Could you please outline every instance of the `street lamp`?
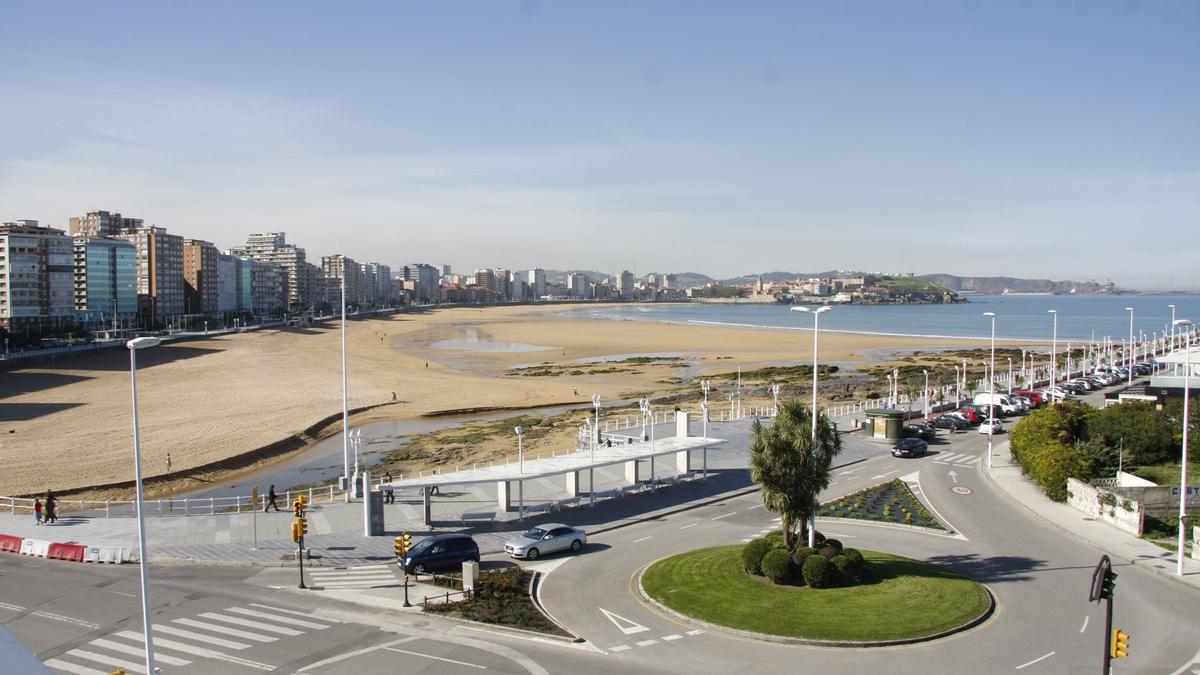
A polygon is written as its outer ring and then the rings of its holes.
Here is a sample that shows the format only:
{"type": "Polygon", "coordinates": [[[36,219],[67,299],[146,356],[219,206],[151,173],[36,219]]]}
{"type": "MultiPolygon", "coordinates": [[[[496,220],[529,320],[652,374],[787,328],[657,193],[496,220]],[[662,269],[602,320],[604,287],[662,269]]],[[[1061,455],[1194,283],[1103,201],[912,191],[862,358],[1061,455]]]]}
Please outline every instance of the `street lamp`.
{"type": "Polygon", "coordinates": [[[777,416],[779,407],[779,395],[781,388],[779,384],[773,384],[770,388],[771,393],[773,397],[773,416],[777,416]]]}
{"type": "Polygon", "coordinates": [[[352,491],[350,483],[350,476],[349,455],[350,449],[348,415],[348,380],[346,326],[346,290],[345,286],[346,270],[345,255],[340,257],[341,276],[340,282],[341,292],[341,327],[343,410],[343,440],[344,470],[343,479],[345,491],[345,500],[348,504],[352,499],[352,491]]]}
{"type": "Polygon", "coordinates": [[[156,337],[139,337],[125,343],[130,352],[130,363],[132,398],[135,480],[138,527],[140,587],[143,618],[143,630],[145,638],[145,661],[147,673],[156,673],[148,594],[148,558],[146,544],[144,513],[143,484],[141,461],[136,372],[136,356],[137,350],[161,345],[161,339],[156,337]]]}
{"type": "Polygon", "coordinates": [[[1178,548],[1177,575],[1182,576],[1184,572],[1184,554],[1185,554],[1187,514],[1186,509],[1188,485],[1187,465],[1190,419],[1189,415],[1191,363],[1190,358],[1190,341],[1192,321],[1185,319],[1173,321],[1172,328],[1176,325],[1185,325],[1189,327],[1185,332],[1185,359],[1183,416],[1179,519],[1178,548]]]}
{"type": "Polygon", "coordinates": [[[1055,398],[1054,394],[1057,358],[1056,354],[1057,344],[1057,315],[1058,313],[1056,309],[1051,309],[1047,312],[1053,315],[1053,327],[1050,371],[1050,396],[1052,403],[1055,398]]]}
{"type": "MultiPolygon", "coordinates": [[[[995,402],[995,378],[994,374],[995,340],[995,324],[996,314],[993,312],[984,312],[983,316],[991,318],[991,350],[989,372],[989,417],[993,417],[996,411],[995,402]]],[[[988,440],[988,449],[987,466],[990,470],[992,466],[992,447],[994,423],[995,419],[989,423],[988,440]]]]}
{"type": "MultiPolygon", "coordinates": [[[[514,427],[514,431],[518,437],[518,453],[519,473],[523,474],[523,438],[524,428],[519,425],[514,427]]],[[[518,500],[519,504],[518,519],[524,521],[524,511],[523,488],[524,481],[523,478],[518,480],[518,500]]]]}
{"type": "Polygon", "coordinates": [[[355,429],[350,435],[352,445],[354,453],[354,467],[352,484],[356,493],[358,491],[359,479],[359,457],[361,442],[361,429],[355,429]]]}
{"type": "Polygon", "coordinates": [[[924,407],[924,418],[926,423],[928,423],[929,411],[929,375],[927,369],[923,369],[924,381],[923,399],[924,407]]]}
{"type": "Polygon", "coordinates": [[[705,379],[701,381],[701,386],[704,399],[702,404],[703,422],[703,428],[702,432],[704,437],[707,438],[707,423],[709,415],[709,410],[708,397],[711,384],[710,380],[705,379]]]}
{"type": "Polygon", "coordinates": [[[647,397],[639,400],[639,405],[641,412],[644,428],[648,417],[650,419],[649,426],[649,437],[651,452],[653,454],[654,446],[654,434],[655,436],[653,414],[651,406],[651,399],[647,397]]]}
{"type": "MultiPolygon", "coordinates": [[[[814,450],[816,442],[818,417],[817,406],[818,382],[818,356],[819,318],[820,314],[830,310],[830,306],[826,305],[815,309],[811,309],[807,307],[793,307],[791,310],[812,313],[814,320],[814,327],[813,336],[814,340],[812,376],[813,380],[812,401],[811,438],[814,450]]],[[[813,548],[815,542],[815,514],[808,525],[808,545],[813,548]]]]}
{"type": "Polygon", "coordinates": [[[954,365],[955,373],[955,388],[957,389],[955,397],[955,408],[958,408],[961,401],[960,369],[958,365],[954,365]]]}
{"type": "Polygon", "coordinates": [[[1011,397],[1012,392],[1013,370],[1013,361],[1011,357],[1008,357],[1008,378],[1007,376],[1008,393],[1011,397]]]}
{"type": "Polygon", "coordinates": [[[1176,338],[1176,333],[1175,329],[1176,321],[1176,304],[1169,304],[1168,306],[1171,310],[1171,324],[1170,347],[1170,351],[1175,350],[1176,338]]]}
{"type": "Polygon", "coordinates": [[[594,454],[600,431],[600,404],[601,398],[599,394],[595,394],[592,399],[595,410],[595,428],[593,429],[591,443],[591,461],[594,462],[594,454]]]}
{"type": "Polygon", "coordinates": [[[1129,312],[1129,339],[1128,368],[1129,372],[1128,377],[1128,384],[1132,387],[1133,379],[1134,351],[1134,338],[1133,334],[1134,320],[1134,308],[1132,306],[1124,308],[1129,312]]]}

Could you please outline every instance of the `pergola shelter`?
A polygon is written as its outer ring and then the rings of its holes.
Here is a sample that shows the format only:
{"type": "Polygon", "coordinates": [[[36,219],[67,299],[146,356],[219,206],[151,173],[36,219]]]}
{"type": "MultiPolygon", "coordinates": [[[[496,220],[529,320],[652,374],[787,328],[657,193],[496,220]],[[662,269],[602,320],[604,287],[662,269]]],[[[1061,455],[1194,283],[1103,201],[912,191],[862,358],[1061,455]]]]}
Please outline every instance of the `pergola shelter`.
{"type": "MultiPolygon", "coordinates": [[[[595,448],[548,457],[481,466],[444,473],[406,477],[380,485],[380,489],[422,489],[424,523],[431,526],[431,501],[430,488],[436,488],[492,483],[496,483],[498,511],[512,512],[514,487],[519,517],[523,519],[525,510],[524,485],[525,481],[564,476],[564,491],[567,499],[580,498],[581,474],[588,474],[588,500],[595,504],[594,473],[597,468],[624,464],[624,483],[631,486],[644,483],[639,462],[650,461],[650,479],[656,476],[655,463],[660,457],[675,456],[673,475],[692,473],[692,452],[700,451],[701,471],[707,475],[707,452],[709,447],[725,443],[723,439],[687,436],[687,413],[679,412],[677,420],[677,435],[654,440],[607,444],[598,442],[595,448]]],[[[649,488],[656,488],[652,480],[649,488]]]]}

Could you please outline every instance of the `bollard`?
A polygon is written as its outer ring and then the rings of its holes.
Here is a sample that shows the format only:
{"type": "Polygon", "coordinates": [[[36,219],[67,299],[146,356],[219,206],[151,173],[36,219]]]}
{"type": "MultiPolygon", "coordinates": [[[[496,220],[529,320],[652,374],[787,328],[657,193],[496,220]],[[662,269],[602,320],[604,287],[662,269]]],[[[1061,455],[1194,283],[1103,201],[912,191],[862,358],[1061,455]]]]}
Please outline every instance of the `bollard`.
{"type": "Polygon", "coordinates": [[[315,503],[313,491],[314,490],[311,486],[308,491],[308,501],[312,503],[315,503]]]}
{"type": "Polygon", "coordinates": [[[110,517],[110,502],[109,500],[105,500],[105,517],[108,518],[110,517]]]}

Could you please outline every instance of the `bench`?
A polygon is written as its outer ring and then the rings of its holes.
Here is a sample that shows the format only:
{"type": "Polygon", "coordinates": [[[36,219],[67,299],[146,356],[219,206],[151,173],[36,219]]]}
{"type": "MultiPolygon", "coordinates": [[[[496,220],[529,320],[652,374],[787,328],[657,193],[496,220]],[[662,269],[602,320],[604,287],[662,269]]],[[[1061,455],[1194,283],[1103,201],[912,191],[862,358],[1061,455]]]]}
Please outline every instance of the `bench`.
{"type": "Polygon", "coordinates": [[[567,498],[558,501],[555,509],[560,510],[563,508],[574,508],[580,505],[580,498],[577,496],[573,497],[567,498]]]}
{"type": "Polygon", "coordinates": [[[704,479],[704,475],[703,472],[694,471],[686,474],[682,474],[676,477],[677,482],[690,482],[688,483],[699,481],[704,479]]]}
{"type": "Polygon", "coordinates": [[[465,526],[470,522],[486,522],[490,523],[494,522],[496,515],[496,511],[474,511],[472,512],[464,512],[460,518],[463,525],[465,526]]]}
{"type": "Polygon", "coordinates": [[[524,506],[525,516],[537,514],[548,514],[558,509],[558,502],[542,502],[524,506]]]}
{"type": "Polygon", "coordinates": [[[595,493],[595,501],[600,501],[606,499],[612,499],[624,497],[624,492],[619,488],[615,489],[611,489],[595,493]]]}

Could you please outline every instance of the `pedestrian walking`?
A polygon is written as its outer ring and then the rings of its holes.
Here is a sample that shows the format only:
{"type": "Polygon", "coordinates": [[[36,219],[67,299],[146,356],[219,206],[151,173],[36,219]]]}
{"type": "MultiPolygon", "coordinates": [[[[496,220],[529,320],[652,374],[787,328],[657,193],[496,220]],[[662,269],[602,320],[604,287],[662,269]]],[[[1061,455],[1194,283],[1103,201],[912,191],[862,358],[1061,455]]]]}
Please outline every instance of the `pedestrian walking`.
{"type": "MultiPolygon", "coordinates": [[[[394,489],[390,487],[384,488],[383,500],[385,504],[394,503],[394,489]]],[[[390,471],[385,473],[382,481],[386,484],[390,484],[393,479],[390,471]]]]}
{"type": "Polygon", "coordinates": [[[56,499],[51,489],[46,492],[45,506],[44,504],[45,514],[44,522],[48,524],[56,522],[57,518],[57,513],[56,499]]]}
{"type": "Polygon", "coordinates": [[[34,508],[36,525],[41,525],[43,520],[43,504],[39,498],[35,498],[34,508]]]}
{"type": "Polygon", "coordinates": [[[170,453],[166,453],[166,472],[170,475],[172,468],[172,464],[171,457],[170,453]]]}
{"type": "Polygon", "coordinates": [[[277,512],[280,510],[276,502],[276,497],[275,486],[272,484],[269,489],[267,498],[268,502],[263,512],[269,512],[272,506],[277,512]]]}

